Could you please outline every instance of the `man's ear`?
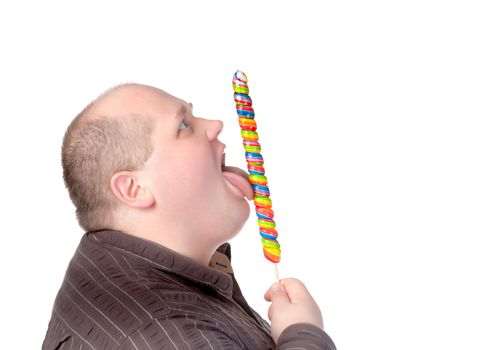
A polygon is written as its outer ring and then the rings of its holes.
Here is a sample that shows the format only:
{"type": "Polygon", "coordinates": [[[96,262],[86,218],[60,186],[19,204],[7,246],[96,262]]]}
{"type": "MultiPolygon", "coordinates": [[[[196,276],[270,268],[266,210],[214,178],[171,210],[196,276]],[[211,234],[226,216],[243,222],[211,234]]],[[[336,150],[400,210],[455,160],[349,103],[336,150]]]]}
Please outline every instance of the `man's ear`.
{"type": "Polygon", "coordinates": [[[155,199],[149,188],[140,183],[137,175],[129,171],[116,172],[111,178],[110,185],[113,193],[119,201],[131,207],[138,208],[149,208],[155,203],[155,199]]]}

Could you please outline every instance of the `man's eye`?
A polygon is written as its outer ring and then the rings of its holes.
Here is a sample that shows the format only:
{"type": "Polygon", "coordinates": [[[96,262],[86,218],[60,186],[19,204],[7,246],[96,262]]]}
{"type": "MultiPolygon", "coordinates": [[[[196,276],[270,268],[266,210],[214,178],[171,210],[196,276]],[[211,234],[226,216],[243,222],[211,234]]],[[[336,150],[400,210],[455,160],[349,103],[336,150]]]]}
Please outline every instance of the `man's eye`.
{"type": "Polygon", "coordinates": [[[191,127],[190,126],[190,124],[185,121],[182,121],[179,127],[179,129],[183,129],[191,127]]]}

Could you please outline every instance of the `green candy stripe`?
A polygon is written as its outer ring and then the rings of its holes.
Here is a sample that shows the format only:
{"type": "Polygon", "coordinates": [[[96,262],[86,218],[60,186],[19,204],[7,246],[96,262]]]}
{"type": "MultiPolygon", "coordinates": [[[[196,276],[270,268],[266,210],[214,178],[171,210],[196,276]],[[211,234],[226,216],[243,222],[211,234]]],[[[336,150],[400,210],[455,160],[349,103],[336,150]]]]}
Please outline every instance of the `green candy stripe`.
{"type": "Polygon", "coordinates": [[[233,88],[236,93],[244,94],[248,95],[249,93],[249,88],[247,87],[243,87],[235,84],[234,83],[233,88]]]}
{"type": "Polygon", "coordinates": [[[266,196],[264,196],[254,195],[254,201],[267,206],[271,206],[272,204],[272,202],[270,198],[266,196]]]}
{"type": "Polygon", "coordinates": [[[258,219],[258,223],[259,227],[266,228],[275,228],[276,226],[277,225],[273,222],[266,221],[264,220],[258,219]]]}
{"type": "Polygon", "coordinates": [[[265,175],[250,174],[249,177],[250,182],[254,182],[267,183],[267,179],[265,175]]]}
{"type": "Polygon", "coordinates": [[[254,131],[246,130],[241,130],[241,132],[242,138],[247,139],[254,140],[258,140],[258,133],[254,131]]]}
{"type": "Polygon", "coordinates": [[[278,241],[274,241],[268,240],[264,238],[262,238],[262,243],[264,246],[273,248],[280,249],[280,243],[279,245],[278,241]]]}
{"type": "Polygon", "coordinates": [[[244,147],[245,151],[253,153],[260,153],[261,151],[261,147],[254,146],[250,146],[244,145],[244,147]]]}

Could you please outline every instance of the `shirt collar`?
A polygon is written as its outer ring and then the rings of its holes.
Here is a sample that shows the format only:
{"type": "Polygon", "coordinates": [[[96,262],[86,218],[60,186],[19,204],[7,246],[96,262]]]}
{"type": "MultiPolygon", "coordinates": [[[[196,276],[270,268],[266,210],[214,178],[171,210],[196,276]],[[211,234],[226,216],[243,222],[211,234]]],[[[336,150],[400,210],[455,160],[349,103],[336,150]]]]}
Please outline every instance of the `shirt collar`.
{"type": "Polygon", "coordinates": [[[119,231],[111,230],[100,230],[102,231],[89,232],[85,234],[85,239],[104,245],[112,246],[114,248],[123,250],[142,258],[148,263],[158,269],[170,272],[196,283],[207,286],[214,289],[220,293],[229,297],[232,296],[234,284],[232,276],[233,272],[231,265],[231,251],[230,244],[225,243],[218,248],[214,254],[210,262],[208,267],[202,265],[187,257],[154,242],[142,239],[119,231]]]}

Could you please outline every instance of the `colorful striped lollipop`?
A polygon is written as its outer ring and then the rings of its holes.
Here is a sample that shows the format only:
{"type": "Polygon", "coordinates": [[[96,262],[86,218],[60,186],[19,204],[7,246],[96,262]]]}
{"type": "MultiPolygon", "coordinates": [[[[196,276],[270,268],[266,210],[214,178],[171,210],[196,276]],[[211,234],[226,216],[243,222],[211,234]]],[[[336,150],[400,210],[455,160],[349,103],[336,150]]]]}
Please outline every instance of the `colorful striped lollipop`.
{"type": "Polygon", "coordinates": [[[266,258],[273,263],[278,263],[280,260],[280,245],[277,240],[278,233],[275,229],[276,225],[273,219],[274,215],[272,208],[272,203],[263,165],[264,161],[260,153],[261,147],[258,141],[259,137],[256,131],[257,125],[254,119],[255,115],[252,105],[252,101],[249,95],[248,80],[246,75],[240,71],[236,71],[233,78],[234,100],[235,98],[238,119],[241,131],[249,175],[249,179],[254,193],[254,202],[258,219],[259,232],[262,238],[263,251],[266,258]]]}

